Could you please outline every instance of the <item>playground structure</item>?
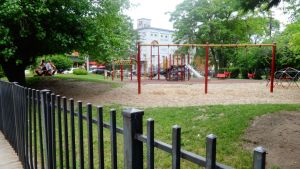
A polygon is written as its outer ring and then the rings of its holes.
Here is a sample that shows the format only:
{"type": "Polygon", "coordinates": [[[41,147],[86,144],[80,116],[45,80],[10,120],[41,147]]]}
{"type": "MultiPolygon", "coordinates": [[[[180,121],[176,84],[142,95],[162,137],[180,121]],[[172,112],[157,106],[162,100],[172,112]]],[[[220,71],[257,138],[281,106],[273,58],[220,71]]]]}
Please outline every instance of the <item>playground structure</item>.
{"type": "Polygon", "coordinates": [[[112,68],[111,77],[113,81],[115,77],[119,75],[121,80],[122,82],[124,78],[124,65],[130,65],[130,78],[132,81],[133,71],[133,64],[136,60],[132,58],[132,57],[131,55],[129,60],[116,60],[112,61],[112,68]],[[120,67],[119,73],[115,68],[116,65],[119,65],[120,67]]]}
{"type": "MultiPolygon", "coordinates": [[[[152,48],[155,47],[157,48],[157,64],[157,79],[160,80],[161,69],[160,60],[159,47],[162,46],[168,47],[172,46],[181,47],[189,47],[196,48],[198,47],[205,48],[205,63],[204,82],[204,86],[205,84],[204,91],[206,95],[208,92],[208,78],[209,70],[208,72],[209,54],[209,48],[225,47],[229,48],[250,47],[272,47],[272,59],[270,67],[271,67],[270,78],[270,92],[273,93],[274,83],[275,59],[276,47],[276,43],[270,44],[207,44],[150,44],[144,44],[138,43],[137,45],[138,49],[137,58],[136,57],[137,69],[138,93],[141,94],[141,73],[142,75],[141,53],[142,47],[150,47],[151,51],[150,56],[151,56],[150,63],[150,79],[152,80],[154,72],[153,73],[152,56],[152,48]]],[[[166,70],[162,73],[166,76],[166,80],[185,80],[186,75],[189,81],[190,75],[190,71],[198,77],[204,77],[201,74],[191,67],[190,62],[190,53],[188,53],[188,57],[186,59],[185,55],[180,55],[180,57],[173,55],[173,61],[171,55],[169,55],[169,60],[167,56],[165,59],[166,70]],[[187,69],[187,75],[185,74],[187,69]],[[174,63],[176,59],[176,64],[174,63]],[[179,57],[180,59],[180,64],[179,61],[179,57]]],[[[226,78],[230,76],[230,72],[225,72],[219,75],[221,79],[222,78],[226,78]]],[[[145,70],[144,73],[145,75],[145,70]]]]}

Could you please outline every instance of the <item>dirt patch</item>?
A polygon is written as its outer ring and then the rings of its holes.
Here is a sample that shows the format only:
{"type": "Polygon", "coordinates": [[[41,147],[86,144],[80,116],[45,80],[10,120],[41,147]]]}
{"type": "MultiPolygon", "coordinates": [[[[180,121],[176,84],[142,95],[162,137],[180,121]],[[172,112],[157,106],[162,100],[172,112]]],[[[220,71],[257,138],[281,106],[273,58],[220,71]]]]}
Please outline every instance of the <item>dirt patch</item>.
{"type": "Polygon", "coordinates": [[[39,82],[29,87],[36,89],[42,90],[44,89],[48,89],[54,92],[59,95],[68,97],[69,98],[73,98],[76,100],[89,101],[91,97],[92,98],[100,95],[111,90],[112,90],[111,84],[107,83],[101,83],[89,82],[74,80],[68,79],[70,80],[54,79],[50,79],[46,80],[42,80],[39,82]]]}
{"type": "Polygon", "coordinates": [[[277,166],[283,169],[300,169],[300,112],[281,112],[279,113],[275,113],[262,116],[255,119],[250,127],[248,128],[244,137],[245,147],[251,151],[253,147],[262,146],[267,149],[267,168],[271,168],[273,166],[277,166]]]}
{"type": "MultiPolygon", "coordinates": [[[[208,94],[204,94],[204,87],[203,82],[198,81],[182,82],[153,81],[142,83],[142,94],[138,95],[136,82],[124,82],[120,88],[112,88],[110,83],[91,82],[72,80],[67,80],[51,79],[49,80],[42,81],[34,86],[31,86],[32,88],[43,89],[47,88],[60,95],[78,99],[95,104],[118,104],[122,105],[142,108],[151,107],[170,107],[193,106],[204,105],[225,104],[245,104],[296,103],[300,103],[300,88],[296,87],[283,88],[275,86],[274,93],[270,93],[265,81],[251,80],[237,80],[233,79],[221,80],[210,80],[208,90],[208,94]]],[[[112,82],[109,79],[108,82],[112,82]]]]}

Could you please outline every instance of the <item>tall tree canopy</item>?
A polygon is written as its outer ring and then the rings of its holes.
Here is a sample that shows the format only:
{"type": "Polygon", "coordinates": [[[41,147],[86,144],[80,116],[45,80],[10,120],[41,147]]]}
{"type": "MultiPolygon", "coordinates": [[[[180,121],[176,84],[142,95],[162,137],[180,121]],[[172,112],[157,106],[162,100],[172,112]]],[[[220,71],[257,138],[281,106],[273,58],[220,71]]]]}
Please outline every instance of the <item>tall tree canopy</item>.
{"type": "MultiPolygon", "coordinates": [[[[266,17],[267,13],[261,13],[259,16],[255,13],[244,13],[239,7],[239,2],[234,0],[186,0],[177,6],[175,11],[171,13],[171,19],[174,23],[174,27],[176,31],[175,40],[179,43],[198,43],[203,44],[207,42],[212,43],[227,43],[260,42],[269,34],[269,19],[266,17]]],[[[223,67],[227,66],[229,61],[232,60],[229,55],[224,52],[231,53],[235,53],[233,51],[217,48],[210,48],[212,57],[211,61],[215,68],[219,66],[223,67]]]]}
{"type": "MultiPolygon", "coordinates": [[[[262,6],[263,5],[265,5],[265,9],[269,9],[273,7],[273,6],[277,6],[282,0],[240,0],[241,5],[244,9],[245,10],[255,10],[253,9],[258,8],[262,6]]],[[[288,1],[290,0],[285,0],[288,1]]]]}
{"type": "Polygon", "coordinates": [[[86,0],[29,0],[4,0],[0,2],[0,63],[9,81],[17,81],[24,85],[25,79],[24,71],[26,67],[34,62],[36,57],[46,54],[60,53],[64,53],[75,49],[88,54],[92,54],[106,58],[114,51],[120,50],[124,50],[131,45],[132,26],[125,15],[122,14],[123,9],[127,8],[129,4],[127,0],[99,0],[94,1],[86,0]],[[129,39],[128,41],[123,39],[129,39]]]}

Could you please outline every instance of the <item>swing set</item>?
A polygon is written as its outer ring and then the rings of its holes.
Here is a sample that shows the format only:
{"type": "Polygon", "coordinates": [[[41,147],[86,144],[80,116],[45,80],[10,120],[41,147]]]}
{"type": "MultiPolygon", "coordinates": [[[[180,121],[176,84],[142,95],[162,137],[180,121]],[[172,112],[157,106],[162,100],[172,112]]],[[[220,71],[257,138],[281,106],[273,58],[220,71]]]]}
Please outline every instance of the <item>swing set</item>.
{"type": "Polygon", "coordinates": [[[190,79],[190,72],[189,68],[186,72],[186,64],[190,65],[190,54],[186,55],[173,54],[169,54],[170,48],[169,50],[170,45],[166,45],[168,46],[168,53],[163,60],[163,66],[164,70],[162,72],[161,69],[161,63],[160,58],[161,60],[160,50],[160,46],[166,46],[164,45],[158,45],[158,43],[151,43],[150,48],[150,67],[149,74],[150,80],[153,80],[153,76],[154,78],[157,74],[157,80],[161,80],[161,73],[165,76],[167,81],[176,81],[180,80],[182,81],[186,79],[187,76],[189,81],[190,79]],[[153,64],[153,57],[157,56],[157,70],[155,73],[153,64]],[[153,48],[157,46],[157,55],[153,55],[153,48]]]}
{"type": "MultiPolygon", "coordinates": [[[[277,43],[269,44],[208,44],[210,43],[202,44],[141,44],[139,41],[137,45],[138,50],[136,62],[137,66],[137,72],[138,90],[138,94],[141,94],[141,51],[143,47],[150,47],[150,79],[152,80],[153,73],[152,58],[152,49],[153,47],[157,47],[158,51],[157,56],[158,54],[158,60],[157,71],[158,81],[160,78],[160,58],[159,47],[165,46],[166,47],[193,47],[191,48],[198,47],[205,48],[205,64],[204,83],[205,87],[204,88],[204,93],[207,94],[208,92],[208,78],[209,70],[208,72],[209,60],[209,49],[212,48],[221,48],[225,47],[230,48],[251,47],[272,47],[272,59],[270,67],[271,67],[270,78],[270,93],[273,93],[274,83],[275,62],[276,44],[277,43]]],[[[182,80],[185,73],[185,68],[183,69],[183,65],[185,65],[186,58],[182,57],[185,55],[181,55],[180,60],[181,60],[180,67],[180,71],[176,71],[178,76],[178,72],[182,72],[180,73],[179,73],[182,78],[181,77],[182,80]]],[[[169,62],[167,61],[166,62],[168,69],[172,68],[171,63],[171,55],[169,55],[169,62]]],[[[190,63],[190,55],[188,52],[188,66],[190,63]]],[[[173,68],[175,64],[175,57],[173,54],[173,68]]],[[[178,54],[176,58],[177,62],[177,68],[179,65],[178,56],[178,54]]],[[[170,75],[166,74],[166,79],[171,79],[170,75]]],[[[190,71],[188,68],[188,78],[189,80],[190,71]]],[[[131,74],[131,80],[132,78],[132,72],[131,74]]]]}
{"type": "Polygon", "coordinates": [[[115,70],[116,65],[119,65],[120,67],[120,78],[122,82],[124,78],[124,65],[130,65],[130,78],[132,81],[133,69],[133,63],[137,61],[131,57],[133,56],[130,55],[130,59],[128,60],[113,60],[112,63],[112,68],[111,77],[113,81],[114,79],[115,78],[117,74],[116,73],[116,68],[115,70]]]}

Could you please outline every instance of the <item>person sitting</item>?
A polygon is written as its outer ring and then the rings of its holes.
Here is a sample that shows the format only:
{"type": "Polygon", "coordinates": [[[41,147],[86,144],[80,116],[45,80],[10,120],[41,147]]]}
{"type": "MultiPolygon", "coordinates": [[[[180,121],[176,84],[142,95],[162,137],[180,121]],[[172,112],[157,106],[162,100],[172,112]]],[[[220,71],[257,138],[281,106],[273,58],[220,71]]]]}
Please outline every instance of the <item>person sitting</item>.
{"type": "Polygon", "coordinates": [[[51,76],[55,74],[56,70],[56,69],[55,65],[50,61],[52,60],[48,60],[47,64],[45,65],[47,73],[47,75],[51,76]]]}
{"type": "Polygon", "coordinates": [[[36,74],[40,76],[41,76],[45,75],[47,71],[46,67],[45,62],[46,61],[42,60],[38,68],[36,69],[35,70],[36,74]]]}

